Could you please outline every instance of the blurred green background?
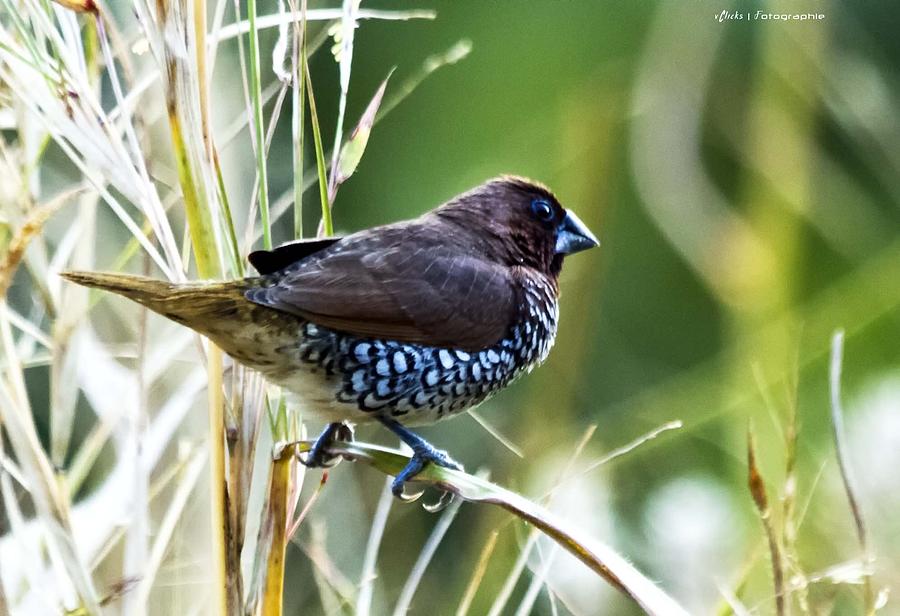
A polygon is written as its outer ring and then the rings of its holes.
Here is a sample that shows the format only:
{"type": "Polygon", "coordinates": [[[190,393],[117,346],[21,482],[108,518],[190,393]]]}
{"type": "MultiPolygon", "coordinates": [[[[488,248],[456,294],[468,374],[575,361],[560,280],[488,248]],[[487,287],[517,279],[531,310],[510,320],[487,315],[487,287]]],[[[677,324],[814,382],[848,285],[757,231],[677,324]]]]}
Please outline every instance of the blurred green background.
{"type": "MultiPolygon", "coordinates": [[[[827,355],[833,330],[847,330],[844,386],[851,454],[876,560],[876,588],[900,583],[900,481],[890,469],[900,464],[900,233],[899,13],[892,2],[601,2],[501,0],[486,2],[432,1],[439,17],[434,22],[363,22],[358,30],[348,117],[357,117],[391,66],[393,86],[417,71],[423,59],[468,38],[474,46],[468,58],[431,76],[375,129],[359,171],[341,190],[335,208],[336,229],[350,231],[416,215],[493,175],[513,172],[543,181],[599,235],[602,247],[568,260],[563,276],[562,319],[558,342],[546,365],[479,409],[483,416],[525,451],[520,460],[467,417],[422,430],[473,470],[486,466],[494,479],[536,497],[548,490],[590,424],[598,427],[576,468],[672,419],[685,425],[567,485],[555,502],[561,511],[619,548],[698,613],[710,613],[744,579],[746,605],[761,614],[774,610],[764,534],[746,486],[746,433],[752,423],[776,521],[784,482],[788,417],[796,407],[799,434],[796,500],[802,511],[796,568],[811,575],[859,558],[852,520],[840,483],[830,432],[827,355]],[[715,19],[723,9],[755,15],[756,11],[820,13],[824,20],[792,21],[715,19]]],[[[463,506],[413,602],[413,613],[452,613],[492,528],[505,527],[471,613],[486,613],[518,553],[526,530],[485,508],[463,506]]],[[[381,480],[368,469],[337,469],[316,513],[328,534],[327,546],[340,570],[355,578],[381,480]]],[[[436,518],[415,507],[393,507],[382,549],[375,606],[391,605],[436,518]]],[[[555,601],[542,594],[532,613],[623,614],[633,609],[567,556],[558,556],[547,579],[555,601]]],[[[817,613],[861,614],[860,586],[825,580],[807,589],[817,613]]],[[[338,67],[325,51],[316,54],[312,70],[324,127],[334,126],[338,67]]],[[[295,605],[307,605],[317,590],[307,583],[312,565],[298,550],[287,569],[295,605]]],[[[279,171],[275,149],[272,192],[290,189],[289,155],[279,171]]],[[[377,429],[363,429],[362,439],[386,439],[377,429]]],[[[284,221],[275,238],[290,239],[289,221],[284,221]]],[[[366,8],[407,6],[389,2],[365,2],[366,8]]],[[[275,139],[287,149],[291,135],[286,128],[275,139]]]]}

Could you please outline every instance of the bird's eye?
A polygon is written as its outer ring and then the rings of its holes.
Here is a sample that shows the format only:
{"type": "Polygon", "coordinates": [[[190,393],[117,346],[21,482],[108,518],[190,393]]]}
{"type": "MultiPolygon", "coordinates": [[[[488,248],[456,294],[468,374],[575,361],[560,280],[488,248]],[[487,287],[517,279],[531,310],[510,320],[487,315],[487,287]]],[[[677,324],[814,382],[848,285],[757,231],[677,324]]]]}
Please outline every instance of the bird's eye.
{"type": "Polygon", "coordinates": [[[543,222],[550,222],[554,217],[553,208],[547,200],[543,199],[534,199],[531,203],[531,210],[534,216],[539,220],[543,222]]]}

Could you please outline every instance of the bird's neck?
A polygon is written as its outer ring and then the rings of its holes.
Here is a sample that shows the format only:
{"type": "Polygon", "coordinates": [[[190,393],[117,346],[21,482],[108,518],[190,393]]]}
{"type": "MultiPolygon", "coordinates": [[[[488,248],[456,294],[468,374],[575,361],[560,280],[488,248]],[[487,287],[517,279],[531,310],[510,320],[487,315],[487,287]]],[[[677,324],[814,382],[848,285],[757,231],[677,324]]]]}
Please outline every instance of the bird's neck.
{"type": "Polygon", "coordinates": [[[523,338],[525,348],[531,351],[527,359],[530,364],[541,363],[546,357],[555,340],[559,316],[558,303],[558,288],[556,279],[534,272],[530,272],[521,276],[522,300],[522,308],[514,328],[523,338]]]}

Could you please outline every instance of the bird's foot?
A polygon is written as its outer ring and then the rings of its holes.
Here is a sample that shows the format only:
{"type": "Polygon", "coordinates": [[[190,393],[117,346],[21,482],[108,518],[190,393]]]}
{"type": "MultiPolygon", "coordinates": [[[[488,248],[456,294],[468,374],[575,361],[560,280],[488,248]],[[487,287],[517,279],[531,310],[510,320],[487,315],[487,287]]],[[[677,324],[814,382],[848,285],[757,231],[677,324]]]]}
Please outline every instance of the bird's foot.
{"type": "Polygon", "coordinates": [[[340,460],[340,456],[331,454],[328,450],[334,442],[339,441],[351,442],[355,439],[352,427],[346,422],[329,423],[316,440],[313,446],[307,454],[305,458],[300,458],[301,463],[310,468],[329,468],[335,466],[340,460]]]}
{"type": "Polygon", "coordinates": [[[413,451],[413,456],[401,472],[395,478],[391,485],[391,489],[394,495],[402,500],[410,502],[419,498],[422,493],[407,495],[404,491],[404,484],[412,479],[423,470],[426,465],[430,463],[449,469],[462,471],[463,467],[449,456],[445,451],[439,450],[428,444],[423,442],[423,446],[417,446],[413,451]]]}
{"type": "MultiPolygon", "coordinates": [[[[404,484],[413,479],[430,463],[449,469],[463,471],[463,466],[454,460],[444,451],[436,448],[419,436],[392,419],[386,418],[379,419],[383,425],[396,434],[413,450],[413,456],[401,472],[397,474],[391,486],[392,493],[403,502],[413,502],[422,496],[423,492],[408,494],[404,492],[404,484]]],[[[426,509],[433,512],[442,510],[452,499],[452,495],[445,491],[435,505],[425,505],[426,509]]]]}

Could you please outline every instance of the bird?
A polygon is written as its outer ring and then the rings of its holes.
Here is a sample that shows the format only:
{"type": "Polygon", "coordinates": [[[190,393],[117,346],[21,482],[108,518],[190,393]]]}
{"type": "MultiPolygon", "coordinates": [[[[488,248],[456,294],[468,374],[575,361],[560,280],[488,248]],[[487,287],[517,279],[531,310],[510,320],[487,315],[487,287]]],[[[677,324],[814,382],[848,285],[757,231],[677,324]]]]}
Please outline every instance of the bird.
{"type": "Polygon", "coordinates": [[[69,281],[122,295],[209,338],[234,360],[258,372],[297,399],[306,411],[328,423],[303,462],[311,467],[329,467],[336,457],[327,453],[335,440],[353,439],[352,425],[377,421],[412,448],[412,458],[392,482],[393,495],[409,501],[403,486],[429,464],[460,470],[462,465],[409,429],[461,414],[475,407],[545,360],[554,342],[559,318],[559,277],[565,257],[599,245],[599,241],[573,211],[565,209],[546,185],[517,176],[502,176],[487,181],[412,220],[383,225],[347,235],[296,241],[247,255],[258,275],[230,281],[171,282],[127,274],[67,271],[60,274],[69,281]]]}

